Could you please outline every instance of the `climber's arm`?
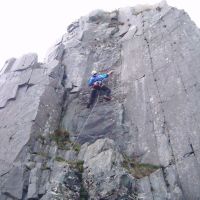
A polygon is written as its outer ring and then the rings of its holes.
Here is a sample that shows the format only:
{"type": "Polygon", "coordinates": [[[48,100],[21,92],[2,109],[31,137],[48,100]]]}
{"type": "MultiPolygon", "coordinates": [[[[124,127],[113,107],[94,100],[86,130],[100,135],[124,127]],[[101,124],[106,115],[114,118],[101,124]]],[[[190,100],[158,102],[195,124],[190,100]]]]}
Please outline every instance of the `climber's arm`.
{"type": "Polygon", "coordinates": [[[112,70],[107,73],[109,75],[110,75],[115,71],[112,70]]]}
{"type": "Polygon", "coordinates": [[[109,75],[107,73],[105,74],[101,74],[96,77],[96,79],[97,81],[101,81],[106,78],[108,78],[109,75]]]}
{"type": "Polygon", "coordinates": [[[88,81],[88,85],[91,86],[92,86],[95,81],[93,77],[91,77],[88,81]]]}

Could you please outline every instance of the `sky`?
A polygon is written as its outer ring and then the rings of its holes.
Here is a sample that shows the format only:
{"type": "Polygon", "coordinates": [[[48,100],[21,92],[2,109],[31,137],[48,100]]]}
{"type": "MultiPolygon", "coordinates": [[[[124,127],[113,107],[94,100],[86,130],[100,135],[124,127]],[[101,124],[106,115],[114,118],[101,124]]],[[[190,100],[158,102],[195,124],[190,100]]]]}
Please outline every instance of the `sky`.
{"type": "MultiPolygon", "coordinates": [[[[27,53],[33,52],[38,54],[39,61],[43,62],[48,49],[65,33],[69,24],[83,16],[88,14],[93,10],[98,9],[102,9],[106,11],[111,11],[121,7],[134,6],[138,4],[154,4],[160,2],[159,0],[0,0],[0,68],[3,67],[6,60],[12,57],[18,58],[27,53]]],[[[200,22],[198,0],[167,0],[167,3],[172,6],[185,10],[198,27],[200,27],[200,22]]]]}

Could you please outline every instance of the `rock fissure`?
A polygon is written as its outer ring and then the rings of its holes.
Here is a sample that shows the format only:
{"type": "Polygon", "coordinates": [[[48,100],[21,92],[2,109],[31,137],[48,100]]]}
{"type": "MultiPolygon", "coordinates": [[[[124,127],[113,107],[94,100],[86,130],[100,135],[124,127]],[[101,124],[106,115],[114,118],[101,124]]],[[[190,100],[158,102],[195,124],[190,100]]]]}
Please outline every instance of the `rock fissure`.
{"type": "Polygon", "coordinates": [[[13,97],[6,99],[5,103],[3,104],[5,105],[0,106],[0,109],[2,109],[6,107],[8,103],[9,105],[9,102],[14,101],[15,101],[19,92],[19,90],[25,87],[28,87],[28,85],[29,84],[25,83],[21,85],[18,85],[14,95],[13,97]]]}
{"type": "Polygon", "coordinates": [[[2,177],[8,174],[10,171],[8,171],[0,175],[0,177],[2,177]]]}
{"type": "MultiPolygon", "coordinates": [[[[150,62],[151,70],[155,84],[155,85],[157,89],[159,100],[160,105],[161,109],[161,112],[163,116],[163,124],[161,125],[162,131],[162,133],[166,135],[168,139],[167,139],[169,147],[170,154],[172,158],[173,161],[175,157],[173,151],[173,147],[171,143],[170,136],[169,132],[167,128],[167,123],[166,119],[165,112],[162,105],[164,102],[161,98],[161,94],[159,88],[156,77],[155,76],[155,71],[153,65],[153,60],[150,48],[150,45],[148,40],[147,37],[146,37],[144,32],[143,31],[144,39],[146,42],[149,56],[150,62]]],[[[156,135],[155,133],[156,140],[158,140],[159,135],[156,135]]],[[[144,28],[144,21],[142,21],[143,25],[144,28]]],[[[155,129],[154,130],[155,132],[155,129]]]]}
{"type": "MultiPolygon", "coordinates": [[[[152,73],[156,88],[157,88],[157,92],[159,97],[159,102],[163,102],[162,101],[159,88],[157,83],[157,79],[156,79],[154,70],[153,66],[153,62],[150,49],[149,43],[146,37],[144,35],[144,39],[146,42],[148,51],[150,62],[151,71],[152,73]]],[[[162,107],[161,109],[163,114],[164,114],[164,111],[162,107]]]]}

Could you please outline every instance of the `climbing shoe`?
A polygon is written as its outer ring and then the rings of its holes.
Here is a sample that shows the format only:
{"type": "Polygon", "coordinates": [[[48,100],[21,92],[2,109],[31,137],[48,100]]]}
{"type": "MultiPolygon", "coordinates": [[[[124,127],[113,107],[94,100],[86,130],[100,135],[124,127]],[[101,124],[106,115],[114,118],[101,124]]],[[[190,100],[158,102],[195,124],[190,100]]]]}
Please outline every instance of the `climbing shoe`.
{"type": "Polygon", "coordinates": [[[110,101],[111,99],[111,97],[105,95],[104,98],[105,100],[110,101]]]}

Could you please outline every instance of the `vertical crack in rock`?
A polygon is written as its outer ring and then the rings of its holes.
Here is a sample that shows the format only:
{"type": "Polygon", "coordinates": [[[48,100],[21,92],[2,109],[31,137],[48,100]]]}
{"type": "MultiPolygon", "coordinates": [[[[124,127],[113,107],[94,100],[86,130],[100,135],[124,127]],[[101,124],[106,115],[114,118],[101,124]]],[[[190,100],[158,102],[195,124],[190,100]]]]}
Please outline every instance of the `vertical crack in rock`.
{"type": "MultiPolygon", "coordinates": [[[[142,21],[143,33],[144,39],[146,43],[148,51],[150,62],[151,71],[153,76],[154,82],[157,89],[157,91],[160,101],[159,99],[162,114],[163,116],[163,123],[162,127],[163,133],[164,134],[167,136],[168,140],[168,144],[170,148],[172,158],[174,158],[173,149],[173,148],[170,141],[170,136],[167,132],[167,130],[166,132],[167,124],[164,110],[162,106],[162,101],[159,89],[155,75],[153,63],[150,47],[149,45],[150,45],[148,40],[146,36],[145,37],[144,26],[145,21],[143,19],[144,17],[142,13],[142,21]]],[[[155,133],[156,141],[157,141],[157,137],[155,133]]],[[[158,143],[157,146],[158,148],[158,143]]],[[[155,128],[154,131],[155,132],[155,128]]],[[[149,97],[150,99],[150,96],[149,97]]]]}
{"type": "MultiPolygon", "coordinates": [[[[143,25],[143,31],[144,39],[146,42],[147,47],[150,61],[152,76],[153,74],[153,80],[154,78],[156,89],[157,87],[158,96],[160,100],[161,111],[163,116],[163,127],[162,125],[163,134],[165,134],[167,136],[168,140],[168,144],[170,148],[170,153],[172,158],[169,164],[176,164],[174,163],[175,159],[175,156],[173,151],[173,147],[171,143],[170,136],[167,130],[167,124],[164,110],[162,106],[162,101],[159,89],[155,75],[154,69],[153,62],[151,54],[150,45],[148,40],[146,36],[145,37],[144,28],[144,20],[143,20],[142,21],[143,25]]],[[[166,180],[166,175],[164,171],[164,169],[162,166],[162,171],[164,180],[166,185],[167,192],[170,193],[170,188],[169,190],[170,184],[168,182],[167,178],[166,180]]],[[[157,137],[155,133],[156,140],[157,142],[157,137]]],[[[181,185],[181,189],[182,191],[182,187],[181,185]]],[[[142,18],[143,19],[143,16],[142,14],[142,18]]],[[[158,144],[157,145],[158,147],[158,144]]]]}
{"type": "MultiPolygon", "coordinates": [[[[159,89],[157,84],[157,80],[155,78],[153,63],[153,62],[150,49],[150,45],[148,41],[147,37],[144,36],[144,40],[146,41],[148,49],[150,60],[152,72],[152,76],[153,75],[157,90],[159,98],[160,98],[160,102],[162,103],[162,101],[159,89]]],[[[189,152],[184,155],[183,156],[181,160],[183,160],[183,158],[186,158],[192,155],[196,158],[192,143],[189,141],[189,137],[187,136],[186,135],[186,140],[187,140],[189,145],[191,148],[191,152],[189,152]]],[[[180,78],[181,82],[183,86],[184,92],[186,93],[186,97],[188,96],[188,92],[185,85],[182,75],[180,71],[180,69],[177,63],[177,68],[178,74],[180,78]]],[[[172,156],[176,162],[175,164],[177,165],[179,163],[177,163],[179,159],[177,161],[177,157],[176,155],[176,159],[174,154],[173,151],[173,146],[171,144],[170,140],[170,136],[171,135],[167,134],[168,136],[168,142],[171,149],[172,156]]],[[[164,128],[166,126],[166,122],[164,110],[161,104],[161,110],[163,114],[164,120],[165,123],[163,124],[165,125],[164,128]]],[[[180,186],[182,191],[183,191],[182,182],[181,182],[180,186]]],[[[179,167],[179,170],[177,170],[177,166],[176,169],[177,171],[180,171],[180,169],[179,167]]],[[[178,175],[178,179],[180,179],[179,177],[179,173],[178,175]]],[[[166,130],[165,133],[166,135],[166,130]]],[[[198,161],[197,162],[198,164],[198,161]]],[[[180,167],[180,164],[179,166],[180,167]]],[[[167,185],[168,187],[168,184],[167,185]]]]}
{"type": "Polygon", "coordinates": [[[161,167],[162,172],[164,180],[167,190],[168,193],[170,193],[170,184],[167,178],[167,173],[166,175],[165,168],[163,167],[161,167]]]}
{"type": "Polygon", "coordinates": [[[153,186],[151,182],[150,177],[148,175],[148,180],[150,184],[151,195],[152,195],[153,200],[156,200],[158,198],[154,196],[154,192],[152,191],[154,191],[153,186]]]}
{"type": "Polygon", "coordinates": [[[29,78],[27,82],[27,86],[26,93],[27,91],[30,87],[34,85],[35,84],[29,84],[29,82],[30,82],[33,71],[33,69],[31,69],[30,77],[29,78]]]}

